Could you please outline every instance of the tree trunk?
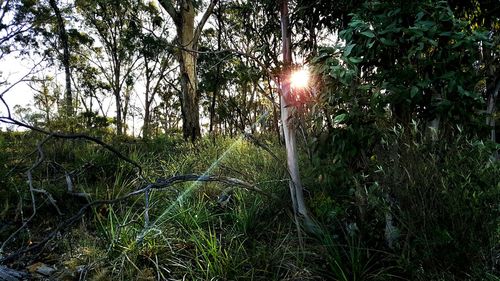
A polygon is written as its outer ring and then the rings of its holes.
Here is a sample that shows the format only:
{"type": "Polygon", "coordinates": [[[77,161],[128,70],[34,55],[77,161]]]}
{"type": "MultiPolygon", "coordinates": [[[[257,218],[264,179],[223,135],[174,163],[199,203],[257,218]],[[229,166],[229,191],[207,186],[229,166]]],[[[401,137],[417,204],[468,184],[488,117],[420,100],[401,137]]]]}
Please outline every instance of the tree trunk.
{"type": "MultiPolygon", "coordinates": [[[[201,133],[199,121],[199,107],[198,109],[199,98],[197,92],[196,61],[196,54],[192,52],[182,49],[179,54],[180,78],[182,94],[183,130],[183,135],[186,140],[189,139],[193,142],[200,137],[201,133]]],[[[183,18],[186,20],[184,25],[182,25],[178,32],[182,35],[179,36],[180,44],[185,48],[195,50],[193,44],[193,28],[192,28],[194,21],[194,8],[190,4],[191,8],[188,10],[183,10],[183,18]],[[187,11],[193,11],[190,13],[187,11]]]]}
{"type": "Polygon", "coordinates": [[[195,32],[194,27],[195,10],[192,1],[187,0],[183,2],[180,12],[180,22],[176,24],[179,43],[181,47],[178,59],[180,67],[180,76],[182,103],[183,133],[184,139],[194,141],[201,136],[201,133],[199,121],[199,114],[197,88],[196,65],[197,61],[196,46],[194,39],[195,32]]]}
{"type": "MultiPolygon", "coordinates": [[[[500,89],[500,79],[495,79],[497,80],[495,86],[490,89],[487,89],[488,96],[487,99],[487,109],[486,113],[487,115],[486,120],[486,124],[491,127],[490,128],[490,140],[495,143],[497,142],[496,135],[497,134],[496,129],[495,115],[496,111],[496,102],[498,98],[500,89]]],[[[498,152],[495,152],[492,156],[492,158],[497,159],[499,158],[498,152]]]]}
{"type": "Polygon", "coordinates": [[[178,59],[180,68],[180,78],[182,94],[181,95],[182,105],[183,129],[183,135],[186,140],[189,139],[193,142],[201,136],[201,132],[199,118],[199,98],[197,92],[197,78],[196,74],[197,54],[197,45],[204,25],[213,11],[215,5],[218,0],[211,0],[209,5],[195,29],[194,20],[196,15],[193,0],[178,0],[179,10],[176,10],[172,0],[159,0],[160,3],[171,17],[175,23],[180,50],[178,59]]]}
{"type": "Polygon", "coordinates": [[[116,107],[116,127],[117,135],[122,135],[123,131],[122,124],[122,112],[121,97],[120,76],[120,63],[116,60],[115,59],[114,68],[115,66],[114,73],[114,78],[113,93],[115,97],[116,107]]]}
{"type": "Polygon", "coordinates": [[[272,124],[273,122],[273,127],[276,133],[277,138],[281,145],[281,132],[279,126],[279,118],[277,110],[278,105],[277,107],[276,103],[275,98],[273,94],[273,88],[272,88],[270,79],[269,78],[267,79],[270,95],[272,101],[273,119],[272,124]]]}
{"type": "Polygon", "coordinates": [[[125,93],[122,102],[123,107],[122,110],[122,132],[123,134],[127,134],[127,132],[128,126],[126,121],[128,116],[129,111],[130,99],[130,92],[131,90],[128,86],[125,90],[125,93]]]}
{"type": "Polygon", "coordinates": [[[143,139],[147,140],[148,138],[149,140],[150,132],[151,115],[150,108],[151,104],[147,103],[145,106],[144,120],[143,127],[143,139]]]}
{"type": "Polygon", "coordinates": [[[59,38],[62,45],[63,51],[63,56],[62,61],[65,71],[65,112],[68,116],[72,116],[74,112],[73,107],[73,99],[71,85],[70,60],[68,37],[65,26],[65,24],[60,11],[57,5],[56,0],[50,0],[49,3],[54,12],[56,16],[59,33],[59,38]]]}
{"type": "Polygon", "coordinates": [[[291,99],[291,91],[289,79],[284,78],[290,74],[290,67],[292,63],[291,46],[291,33],[289,28],[288,7],[288,0],[283,0],[281,10],[281,26],[283,46],[283,57],[284,71],[282,72],[281,87],[281,116],[284,134],[288,169],[290,176],[290,182],[289,186],[291,195],[294,212],[298,219],[303,219],[307,225],[311,222],[305,202],[303,194],[303,190],[300,178],[296,144],[296,128],[294,124],[292,110],[293,106],[289,102],[291,99]]]}
{"type": "Polygon", "coordinates": [[[114,92],[115,99],[116,105],[116,131],[117,135],[122,135],[122,119],[121,102],[120,91],[115,89],[114,92]]]}
{"type": "MultiPolygon", "coordinates": [[[[214,134],[213,131],[215,119],[215,114],[216,100],[221,88],[220,82],[222,67],[222,62],[221,62],[217,64],[216,71],[216,84],[213,93],[210,108],[210,121],[209,130],[210,134],[214,134]]],[[[223,26],[221,10],[221,6],[219,4],[219,7],[217,11],[218,31],[217,38],[217,50],[219,51],[221,50],[222,38],[222,32],[223,26]]]]}
{"type": "Polygon", "coordinates": [[[143,139],[147,140],[149,138],[150,132],[150,105],[151,107],[150,98],[150,83],[149,70],[147,66],[147,62],[145,62],[146,66],[146,75],[145,96],[145,107],[143,125],[142,132],[143,130],[143,136],[142,134],[143,139]]]}

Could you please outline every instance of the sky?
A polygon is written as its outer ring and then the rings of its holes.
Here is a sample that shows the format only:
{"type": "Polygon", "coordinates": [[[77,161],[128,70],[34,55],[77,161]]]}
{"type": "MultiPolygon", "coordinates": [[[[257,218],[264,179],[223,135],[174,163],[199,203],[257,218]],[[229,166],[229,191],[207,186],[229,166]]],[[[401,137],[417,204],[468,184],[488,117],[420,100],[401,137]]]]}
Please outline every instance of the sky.
{"type": "MultiPolygon", "coordinates": [[[[12,113],[15,106],[28,107],[33,103],[33,90],[25,82],[21,82],[9,89],[11,90],[5,91],[11,86],[31,71],[30,62],[19,59],[12,55],[6,55],[0,62],[0,81],[2,82],[0,86],[0,93],[6,92],[3,94],[3,98],[9,106],[12,113]]],[[[0,116],[6,116],[7,111],[4,105],[0,104],[0,116]]],[[[5,128],[5,124],[0,124],[0,127],[5,128]]]]}

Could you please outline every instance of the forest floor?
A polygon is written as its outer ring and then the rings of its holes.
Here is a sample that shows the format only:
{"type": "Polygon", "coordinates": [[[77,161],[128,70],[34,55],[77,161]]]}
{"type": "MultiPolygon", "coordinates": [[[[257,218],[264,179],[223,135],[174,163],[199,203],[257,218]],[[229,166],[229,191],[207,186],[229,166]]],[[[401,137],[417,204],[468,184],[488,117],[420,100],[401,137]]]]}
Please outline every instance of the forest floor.
{"type": "MultiPolygon", "coordinates": [[[[415,249],[424,243],[418,235],[408,235],[414,229],[400,217],[394,218],[399,233],[394,246],[387,245],[387,204],[381,192],[371,178],[364,183],[354,180],[351,188],[334,185],[337,174],[320,169],[305,153],[301,155],[301,167],[308,204],[321,229],[313,235],[297,228],[291,208],[286,169],[284,151],[274,138],[262,136],[260,147],[242,138],[207,138],[194,145],[185,143],[177,138],[158,138],[148,142],[132,139],[112,140],[111,145],[141,167],[142,171],[101,146],[79,140],[49,140],[37,151],[35,141],[29,133],[5,134],[0,138],[1,154],[1,203],[0,218],[1,264],[28,274],[34,280],[374,280],[498,280],[500,223],[493,208],[484,220],[495,224],[485,238],[474,232],[482,229],[470,229],[470,237],[478,237],[471,245],[459,245],[455,233],[445,228],[439,230],[443,236],[425,243],[441,242],[439,248],[415,249]],[[460,270],[448,265],[461,253],[456,247],[483,246],[482,238],[490,244],[465,259],[467,270],[460,270]],[[414,253],[405,251],[419,251],[434,255],[416,261],[414,253]],[[441,258],[436,251],[449,250],[441,264],[432,264],[441,258]],[[186,180],[185,175],[196,175],[201,180],[186,180]],[[166,184],[168,180],[176,177],[181,180],[166,184]],[[150,184],[162,185],[145,191],[150,184]],[[37,191],[30,193],[30,182],[37,191]],[[365,195],[359,196],[360,190],[367,190],[365,195]],[[25,174],[31,171],[31,181],[25,174]]],[[[483,207],[494,208],[500,186],[491,175],[500,175],[498,165],[492,165],[488,174],[476,179],[487,193],[474,195],[483,207]]],[[[463,215],[464,224],[472,218],[463,215]]]]}

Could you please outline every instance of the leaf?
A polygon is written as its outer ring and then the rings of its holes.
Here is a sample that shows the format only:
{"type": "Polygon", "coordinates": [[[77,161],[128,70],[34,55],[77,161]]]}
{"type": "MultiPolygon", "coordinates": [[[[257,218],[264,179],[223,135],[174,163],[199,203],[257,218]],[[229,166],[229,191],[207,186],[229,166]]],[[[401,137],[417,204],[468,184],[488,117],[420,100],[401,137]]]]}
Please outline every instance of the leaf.
{"type": "Polygon", "coordinates": [[[415,86],[412,86],[411,90],[410,91],[410,95],[412,99],[419,93],[419,88],[415,86]]]}
{"type": "Polygon", "coordinates": [[[429,21],[427,19],[426,21],[422,21],[418,22],[418,24],[421,29],[426,31],[432,28],[432,27],[436,25],[437,24],[433,21],[429,21]]]}
{"type": "Polygon", "coordinates": [[[420,11],[422,12],[417,13],[416,18],[417,21],[420,21],[423,17],[425,15],[424,12],[420,11]]]}
{"type": "Polygon", "coordinates": [[[364,25],[364,22],[361,20],[357,19],[353,19],[349,24],[349,26],[354,28],[355,29],[359,27],[364,25]]]}
{"type": "Polygon", "coordinates": [[[364,31],[360,33],[365,36],[370,38],[374,38],[375,36],[375,34],[370,30],[366,30],[368,31],[364,31]]]}
{"type": "Polygon", "coordinates": [[[345,57],[349,56],[352,51],[352,50],[356,44],[351,44],[347,45],[344,51],[344,56],[347,56],[345,57]]]}
{"type": "Polygon", "coordinates": [[[389,40],[385,38],[380,38],[381,43],[385,45],[391,46],[395,46],[396,45],[394,41],[389,40]]]}
{"type": "Polygon", "coordinates": [[[363,59],[358,57],[350,57],[349,56],[348,61],[355,64],[359,63],[363,61],[363,59]]]}
{"type": "Polygon", "coordinates": [[[402,11],[400,10],[402,9],[398,8],[394,10],[391,10],[388,14],[389,17],[391,17],[400,13],[402,11]]]}
{"type": "Polygon", "coordinates": [[[344,122],[347,118],[348,117],[346,113],[342,113],[344,114],[337,115],[334,119],[335,120],[333,120],[335,124],[338,124],[344,122]]]}

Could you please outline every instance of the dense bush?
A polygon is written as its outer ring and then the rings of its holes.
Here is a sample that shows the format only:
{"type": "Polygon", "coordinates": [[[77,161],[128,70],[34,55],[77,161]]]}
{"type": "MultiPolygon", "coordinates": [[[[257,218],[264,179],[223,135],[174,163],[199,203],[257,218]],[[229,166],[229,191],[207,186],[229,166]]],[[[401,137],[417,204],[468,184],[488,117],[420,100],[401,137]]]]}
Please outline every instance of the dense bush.
{"type": "Polygon", "coordinates": [[[490,159],[493,150],[491,146],[476,139],[471,139],[458,135],[453,142],[433,141],[424,138],[415,131],[406,133],[400,128],[387,135],[384,146],[378,153],[378,168],[374,177],[387,194],[401,233],[397,248],[413,276],[425,277],[431,274],[446,273],[463,278],[474,271],[491,270],[498,268],[498,243],[500,210],[498,204],[500,200],[500,165],[490,159]]]}

